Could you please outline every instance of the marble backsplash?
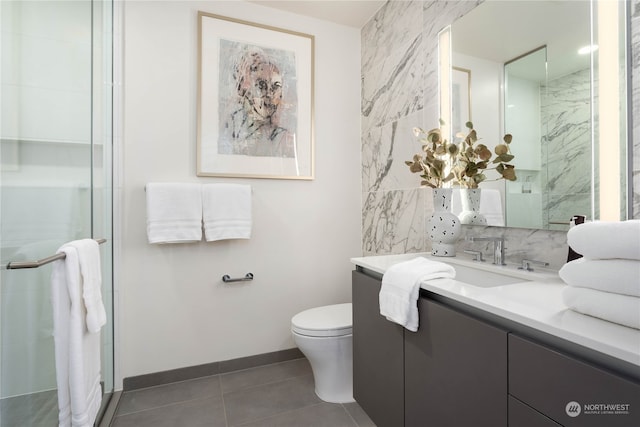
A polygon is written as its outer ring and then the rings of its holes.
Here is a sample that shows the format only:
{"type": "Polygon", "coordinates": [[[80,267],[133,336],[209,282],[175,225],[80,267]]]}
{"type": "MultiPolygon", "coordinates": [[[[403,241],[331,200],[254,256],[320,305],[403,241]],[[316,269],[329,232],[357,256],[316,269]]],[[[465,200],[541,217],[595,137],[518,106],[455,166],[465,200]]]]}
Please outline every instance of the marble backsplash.
{"type": "MultiPolygon", "coordinates": [[[[418,188],[419,177],[410,173],[404,162],[420,149],[411,131],[414,125],[429,129],[438,125],[437,33],[478,5],[482,1],[388,1],[362,29],[362,107],[361,111],[362,141],[362,255],[377,255],[410,252],[430,251],[430,242],[425,237],[425,221],[433,210],[430,189],[418,188]]],[[[465,226],[463,230],[464,235],[500,236],[505,238],[507,262],[518,263],[524,258],[546,261],[556,270],[567,260],[566,232],[495,227],[465,226]]],[[[640,0],[634,0],[632,8],[633,84],[633,111],[640,111],[640,31],[640,0]]],[[[633,123],[634,145],[633,175],[635,193],[633,199],[634,216],[640,219],[640,123],[633,123]]],[[[490,254],[489,245],[464,241],[464,236],[458,243],[459,256],[465,256],[463,249],[482,249],[490,254]]]]}

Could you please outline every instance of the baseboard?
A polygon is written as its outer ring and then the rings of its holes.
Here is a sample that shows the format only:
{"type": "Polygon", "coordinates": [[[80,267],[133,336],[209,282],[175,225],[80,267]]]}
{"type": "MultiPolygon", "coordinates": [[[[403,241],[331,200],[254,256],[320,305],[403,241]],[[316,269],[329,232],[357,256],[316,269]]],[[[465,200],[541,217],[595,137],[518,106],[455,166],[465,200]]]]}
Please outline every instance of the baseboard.
{"type": "Polygon", "coordinates": [[[226,373],[291,360],[298,359],[304,357],[298,348],[292,348],[284,350],[223,361],[188,367],[148,374],[125,378],[123,380],[123,391],[128,391],[161,385],[170,383],[226,373]]]}

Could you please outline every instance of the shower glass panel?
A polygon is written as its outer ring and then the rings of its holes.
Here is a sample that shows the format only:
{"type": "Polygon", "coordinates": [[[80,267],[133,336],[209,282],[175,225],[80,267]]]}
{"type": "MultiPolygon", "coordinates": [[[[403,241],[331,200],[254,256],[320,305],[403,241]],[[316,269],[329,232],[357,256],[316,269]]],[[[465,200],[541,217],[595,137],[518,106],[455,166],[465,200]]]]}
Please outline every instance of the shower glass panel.
{"type": "Polygon", "coordinates": [[[105,406],[113,390],[112,217],[112,0],[38,1],[0,1],[1,34],[0,70],[0,255],[2,268],[0,272],[0,426],[57,425],[57,400],[50,284],[51,264],[32,269],[6,270],[8,262],[37,260],[50,256],[66,241],[85,238],[106,238],[107,242],[101,246],[103,282],[103,298],[109,321],[102,329],[102,375],[105,406]]]}

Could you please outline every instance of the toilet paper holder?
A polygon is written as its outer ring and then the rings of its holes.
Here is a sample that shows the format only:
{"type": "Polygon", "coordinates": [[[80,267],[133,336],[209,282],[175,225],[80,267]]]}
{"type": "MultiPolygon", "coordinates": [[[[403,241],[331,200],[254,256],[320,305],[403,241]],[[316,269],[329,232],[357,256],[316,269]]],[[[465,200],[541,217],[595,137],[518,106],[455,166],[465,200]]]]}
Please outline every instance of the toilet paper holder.
{"type": "Polygon", "coordinates": [[[222,277],[222,281],[226,283],[235,282],[245,281],[249,281],[253,280],[254,276],[253,274],[249,272],[244,277],[240,278],[232,278],[228,275],[223,275],[222,277]]]}

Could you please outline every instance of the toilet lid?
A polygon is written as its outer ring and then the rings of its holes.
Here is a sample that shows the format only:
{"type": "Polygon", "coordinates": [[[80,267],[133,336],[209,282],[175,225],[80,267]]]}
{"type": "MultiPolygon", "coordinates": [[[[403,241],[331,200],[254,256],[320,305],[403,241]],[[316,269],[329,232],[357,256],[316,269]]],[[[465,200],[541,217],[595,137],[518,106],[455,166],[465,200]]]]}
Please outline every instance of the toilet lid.
{"type": "Polygon", "coordinates": [[[326,337],[348,335],[352,333],[352,303],[339,304],[319,307],[306,310],[295,315],[291,320],[293,332],[302,335],[317,337],[326,337]]]}

